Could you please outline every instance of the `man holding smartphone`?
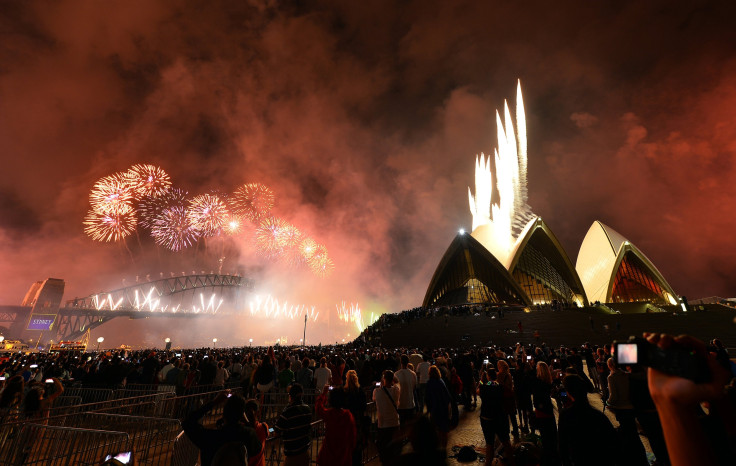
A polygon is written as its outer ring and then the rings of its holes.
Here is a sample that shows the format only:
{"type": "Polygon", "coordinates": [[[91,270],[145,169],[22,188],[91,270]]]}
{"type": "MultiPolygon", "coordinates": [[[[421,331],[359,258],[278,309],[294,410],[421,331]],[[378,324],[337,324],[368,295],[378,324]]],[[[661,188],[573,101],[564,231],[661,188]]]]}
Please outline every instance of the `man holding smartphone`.
{"type": "Polygon", "coordinates": [[[262,447],[255,430],[248,424],[248,420],[245,415],[246,402],[240,395],[231,393],[229,389],[219,393],[215,399],[190,414],[185,420],[183,424],[184,431],[193,443],[200,449],[201,461],[201,466],[210,466],[217,452],[225,445],[235,443],[242,444],[246,449],[249,461],[261,453],[262,447]],[[206,428],[200,424],[200,420],[207,412],[224,403],[223,416],[216,429],[206,428]]]}

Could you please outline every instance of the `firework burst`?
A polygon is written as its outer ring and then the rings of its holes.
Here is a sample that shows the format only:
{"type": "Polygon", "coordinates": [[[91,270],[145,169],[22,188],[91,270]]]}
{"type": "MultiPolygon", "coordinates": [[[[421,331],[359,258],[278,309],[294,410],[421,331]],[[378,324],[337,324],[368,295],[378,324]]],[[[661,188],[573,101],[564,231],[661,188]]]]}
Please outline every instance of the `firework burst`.
{"type": "Polygon", "coordinates": [[[158,197],[168,192],[172,184],[169,176],[162,168],[148,164],[136,164],[125,173],[125,176],[133,190],[137,199],[141,199],[147,197],[158,197]]]}
{"type": "Polygon", "coordinates": [[[97,181],[94,185],[90,194],[90,203],[94,211],[100,214],[105,214],[113,216],[125,215],[133,211],[133,191],[124,174],[117,174],[107,176],[97,181]]]}
{"type": "Polygon", "coordinates": [[[244,224],[244,220],[242,216],[235,214],[230,213],[223,228],[223,232],[228,235],[234,235],[238,234],[242,231],[244,224]]]}
{"type": "Polygon", "coordinates": [[[203,194],[197,196],[189,202],[188,219],[192,226],[201,232],[203,236],[212,236],[218,233],[225,225],[229,217],[229,212],[226,204],[220,197],[210,194],[203,194]]]}
{"type": "Polygon", "coordinates": [[[274,194],[272,190],[264,185],[259,183],[248,183],[236,189],[230,201],[233,211],[237,214],[241,214],[250,220],[255,222],[269,215],[274,203],[274,194]]]}
{"type": "Polygon", "coordinates": [[[187,204],[187,200],[188,192],[178,188],[171,188],[164,194],[157,197],[145,197],[138,205],[139,221],[139,225],[144,228],[152,228],[155,221],[161,215],[164,210],[177,206],[184,208],[187,204]]]}
{"type": "Polygon", "coordinates": [[[308,264],[311,270],[318,276],[323,278],[329,276],[332,272],[334,268],[334,264],[330,258],[329,258],[327,250],[325,246],[318,244],[315,248],[313,253],[308,261],[308,264]]]}
{"type": "Polygon", "coordinates": [[[178,251],[192,245],[200,237],[200,231],[192,226],[190,222],[187,210],[181,206],[173,206],[163,210],[154,220],[151,229],[151,234],[156,243],[174,251],[178,251]]]}
{"type": "Polygon", "coordinates": [[[268,257],[275,257],[281,254],[283,250],[280,243],[281,232],[288,224],[280,218],[270,217],[262,221],[256,230],[256,244],[259,251],[261,253],[268,257]]]}
{"type": "Polygon", "coordinates": [[[102,242],[119,241],[132,234],[136,230],[137,219],[134,211],[130,210],[121,214],[107,214],[98,212],[94,210],[90,210],[83,221],[85,233],[94,240],[102,242]]]}

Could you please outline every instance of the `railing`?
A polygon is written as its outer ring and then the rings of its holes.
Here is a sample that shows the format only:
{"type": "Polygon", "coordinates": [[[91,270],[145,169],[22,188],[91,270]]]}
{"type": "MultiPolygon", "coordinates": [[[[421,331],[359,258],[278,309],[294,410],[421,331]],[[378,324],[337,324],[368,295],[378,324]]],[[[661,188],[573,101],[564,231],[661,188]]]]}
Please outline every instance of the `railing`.
{"type": "Polygon", "coordinates": [[[20,430],[13,432],[13,438],[6,438],[0,446],[0,466],[33,465],[45,466],[78,465],[96,465],[103,461],[106,455],[127,451],[131,451],[131,442],[127,433],[115,431],[107,431],[26,424],[20,430]]]}
{"type": "MultiPolygon", "coordinates": [[[[76,411],[31,419],[7,419],[0,427],[0,466],[15,466],[20,464],[41,465],[72,465],[99,464],[105,455],[126,451],[133,451],[138,463],[143,465],[170,464],[174,466],[196,466],[199,451],[181,430],[181,421],[193,411],[213,399],[217,393],[206,393],[175,397],[168,391],[154,394],[75,406],[76,411]]],[[[361,420],[357,420],[363,463],[368,463],[377,456],[374,440],[376,433],[376,403],[369,402],[365,414],[372,420],[367,431],[361,431],[361,420]]],[[[323,420],[313,420],[311,427],[310,459],[314,464],[326,431],[323,420]]],[[[279,465],[283,463],[281,438],[272,438],[267,441],[264,456],[268,465],[279,465]]],[[[287,403],[269,403],[262,406],[262,420],[273,425],[287,403]]],[[[201,421],[204,426],[213,427],[222,413],[222,405],[213,408],[201,421]]],[[[284,401],[282,394],[270,393],[274,401],[284,401]]]]}

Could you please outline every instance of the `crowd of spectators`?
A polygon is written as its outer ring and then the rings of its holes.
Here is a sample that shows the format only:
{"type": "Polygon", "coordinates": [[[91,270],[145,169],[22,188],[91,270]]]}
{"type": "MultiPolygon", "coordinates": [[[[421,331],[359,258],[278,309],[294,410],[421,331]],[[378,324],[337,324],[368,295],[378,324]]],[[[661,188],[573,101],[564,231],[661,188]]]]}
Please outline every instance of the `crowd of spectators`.
{"type": "MultiPolygon", "coordinates": [[[[486,461],[501,464],[649,464],[638,432],[645,434],[658,465],[681,464],[693,454],[686,446],[698,439],[698,454],[715,464],[733,459],[734,384],[726,350],[716,339],[707,346],[693,340],[648,335],[651,343],[664,347],[681,345],[701,354],[713,376],[709,383],[696,383],[639,366],[618,367],[611,356],[611,346],[584,345],[554,348],[541,344],[520,342],[510,347],[420,348],[385,348],[369,346],[363,341],[341,346],[208,348],[167,351],[108,351],[88,353],[5,353],[0,360],[0,419],[41,416],[68,385],[78,384],[85,387],[121,387],[133,384],[170,384],[179,394],[195,386],[240,387],[244,396],[223,391],[214,400],[194,412],[183,422],[186,433],[202,451],[202,465],[217,464],[218,457],[248,458],[248,464],[263,464],[263,451],[267,436],[281,436],[285,465],[308,464],[312,438],[310,424],[316,417],[324,420],[325,434],[317,459],[323,465],[360,464],[364,447],[373,442],[383,465],[408,464],[419,460],[431,464],[443,464],[452,447],[447,445],[448,433],[457,425],[461,406],[465,416],[476,416],[486,441],[486,461]],[[288,402],[269,435],[269,427],[259,421],[259,405],[273,392],[288,394],[288,402]],[[224,405],[222,422],[214,429],[204,428],[198,420],[217,405],[224,405]],[[589,402],[597,396],[615,417],[617,429],[606,414],[589,402]],[[365,407],[374,401],[378,423],[373,429],[365,407]],[[307,405],[302,395],[317,392],[316,402],[307,405]],[[674,426],[687,419],[687,428],[674,426]]],[[[427,310],[416,309],[394,316],[381,318],[379,328],[401,319],[430,317],[427,310]]],[[[445,312],[469,312],[464,308],[445,312]]]]}

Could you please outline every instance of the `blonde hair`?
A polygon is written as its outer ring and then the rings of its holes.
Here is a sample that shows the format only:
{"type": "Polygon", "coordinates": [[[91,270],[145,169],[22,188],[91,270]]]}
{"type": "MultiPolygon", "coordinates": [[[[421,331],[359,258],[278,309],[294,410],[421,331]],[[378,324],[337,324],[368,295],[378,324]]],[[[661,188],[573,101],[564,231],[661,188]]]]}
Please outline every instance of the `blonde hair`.
{"type": "Polygon", "coordinates": [[[360,388],[358,376],[355,370],[349,370],[346,374],[346,381],[344,387],[345,390],[356,390],[360,388]]]}
{"type": "Polygon", "coordinates": [[[432,365],[429,369],[429,378],[432,379],[441,379],[441,373],[439,369],[436,365],[432,365]]]}
{"type": "Polygon", "coordinates": [[[548,366],[544,361],[540,361],[537,365],[537,378],[547,383],[552,383],[552,378],[551,373],[548,366]]]}
{"type": "Polygon", "coordinates": [[[507,362],[503,360],[499,360],[497,363],[497,367],[499,372],[505,372],[509,371],[509,366],[507,362]]]}

